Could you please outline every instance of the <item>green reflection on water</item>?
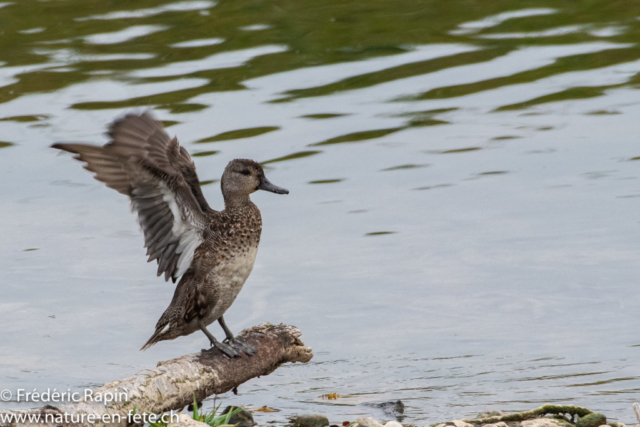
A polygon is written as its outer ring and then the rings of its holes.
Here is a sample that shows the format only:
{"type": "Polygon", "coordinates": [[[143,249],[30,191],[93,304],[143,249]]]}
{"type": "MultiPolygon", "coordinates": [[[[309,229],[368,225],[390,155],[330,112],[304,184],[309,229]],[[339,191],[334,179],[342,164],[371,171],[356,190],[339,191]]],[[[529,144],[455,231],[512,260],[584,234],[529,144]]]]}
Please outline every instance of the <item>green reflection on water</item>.
{"type": "MultiPolygon", "coordinates": [[[[460,109],[468,108],[465,97],[519,85],[529,85],[552,77],[604,68],[640,59],[640,2],[576,0],[505,0],[490,2],[462,0],[390,0],[304,2],[289,0],[249,0],[238,2],[224,0],[198,10],[149,12],[117,19],[84,19],[117,11],[155,10],[176,3],[171,0],[112,0],[99,2],[83,0],[17,0],[0,10],[0,104],[31,94],[52,93],[79,83],[113,81],[128,89],[120,93],[96,93],[63,106],[81,110],[126,109],[134,107],[163,109],[162,113],[184,114],[184,121],[193,120],[189,113],[202,113],[198,119],[220,107],[213,95],[203,100],[203,95],[234,91],[240,94],[269,92],[268,100],[291,102],[268,107],[289,107],[346,92],[391,85],[424,77],[430,84],[412,84],[375,99],[372,103],[388,103],[395,108],[423,109],[422,100],[447,108],[451,100],[458,100],[460,109]],[[275,92],[248,81],[261,77],[315,67],[411,54],[419,48],[437,44],[466,47],[466,51],[431,59],[418,59],[330,78],[317,70],[318,77],[275,92]],[[486,76],[469,71],[471,67],[497,60],[526,48],[594,43],[610,43],[599,51],[565,56],[512,73],[497,66],[486,76]],[[156,26],[164,29],[111,43],[95,43],[95,35],[120,32],[136,26],[156,26]],[[489,16],[528,8],[552,8],[546,15],[508,19],[490,26],[489,16]],[[248,57],[241,61],[220,60],[221,55],[267,46],[283,46],[276,52],[248,57]],[[153,92],[136,91],[140,86],[170,83],[164,89],[153,92]],[[535,36],[553,29],[575,25],[573,30],[550,36],[535,36]],[[196,40],[211,41],[182,49],[175,45],[196,40]],[[199,61],[208,66],[195,68],[179,65],[199,61]],[[605,37],[597,34],[607,27],[618,28],[605,37]],[[260,31],[245,31],[256,23],[264,25],[260,31]],[[185,88],[181,83],[190,79],[198,84],[185,88]],[[449,73],[470,78],[453,81],[449,73]]],[[[373,141],[411,127],[406,133],[445,132],[454,126],[427,127],[456,122],[437,115],[457,111],[457,107],[405,113],[398,123],[364,123],[359,127],[340,128],[324,135],[339,135],[321,142],[325,136],[310,140],[327,152],[317,159],[331,161],[330,151],[338,144],[373,141]]],[[[553,102],[598,97],[611,88],[635,88],[640,82],[638,73],[618,82],[596,86],[554,87],[552,93],[534,90],[524,99],[499,98],[494,111],[519,110],[553,102]]],[[[332,126],[358,120],[361,113],[338,104],[327,103],[307,111],[287,110],[297,117],[319,120],[348,116],[343,119],[319,123],[297,120],[303,126],[332,126]]],[[[406,172],[407,185],[418,186],[415,190],[447,189],[457,184],[440,182],[446,177],[428,177],[429,170],[406,172]],[[430,178],[416,183],[413,175],[430,178]]],[[[202,143],[251,138],[281,129],[275,126],[236,129],[201,139],[202,143]]],[[[292,143],[289,151],[264,156],[269,164],[315,156],[322,151],[303,150],[292,143]]],[[[1,119],[1,126],[16,127],[15,123],[48,124],[36,105],[33,111],[1,119]]],[[[465,160],[477,154],[476,142],[463,143],[462,148],[442,149],[438,154],[461,154],[441,160],[465,160]]],[[[345,181],[349,174],[331,169],[317,175],[346,177],[313,181],[308,184],[333,184],[345,181]]],[[[488,164],[476,167],[490,171],[470,175],[469,180],[512,172],[489,169],[511,166],[488,164]]],[[[413,169],[426,165],[408,164],[387,169],[413,169]]],[[[253,111],[243,111],[241,103],[237,111],[251,121],[253,111]]],[[[383,175],[391,180],[404,177],[404,172],[383,175]]],[[[397,158],[388,164],[417,161],[412,158],[397,158]]],[[[214,150],[195,153],[195,157],[219,154],[214,150]]],[[[438,196],[437,191],[411,194],[425,197],[438,196]]],[[[366,236],[388,235],[394,231],[374,231],[366,236]]],[[[518,135],[495,136],[494,141],[513,139],[518,135]]],[[[591,115],[617,114],[608,110],[596,110],[591,115]]],[[[202,186],[218,183],[217,179],[200,181],[202,186]]],[[[1,149],[15,144],[0,141],[1,149]]],[[[166,127],[180,122],[174,120],[164,122],[166,127]]],[[[356,179],[338,187],[356,185],[356,179]]],[[[365,213],[364,208],[349,213],[365,213]]],[[[498,135],[513,131],[497,130],[498,135]]]]}
{"type": "Polygon", "coordinates": [[[480,176],[499,175],[506,174],[509,172],[507,171],[487,171],[489,172],[484,172],[477,174],[480,176]]]}
{"type": "Polygon", "coordinates": [[[37,122],[48,118],[48,116],[44,115],[26,115],[24,116],[16,116],[8,117],[0,119],[0,121],[11,121],[21,123],[37,122]]]}
{"type": "Polygon", "coordinates": [[[491,50],[468,52],[445,57],[411,63],[390,68],[381,71],[361,75],[345,79],[338,82],[323,86],[306,89],[295,90],[287,92],[288,99],[328,95],[339,91],[350,90],[368,87],[384,83],[434,72],[454,66],[483,62],[503,55],[509,51],[509,49],[500,48],[491,50]]]}
{"type": "Polygon", "coordinates": [[[426,164],[404,164],[406,165],[401,165],[382,169],[382,171],[390,171],[401,170],[414,169],[427,167],[430,165],[426,164]]]}
{"type": "Polygon", "coordinates": [[[173,114],[177,114],[194,112],[198,111],[203,110],[210,107],[208,105],[193,103],[184,103],[182,104],[171,104],[159,105],[155,108],[168,110],[173,114]]]}
{"type": "MultiPolygon", "coordinates": [[[[630,46],[561,58],[546,66],[510,75],[458,85],[444,86],[406,96],[403,100],[440,99],[458,97],[509,85],[531,82],[561,73],[599,68],[640,58],[640,48],[636,44],[640,35],[640,3],[619,0],[610,2],[535,0],[472,3],[465,0],[370,1],[365,4],[353,1],[308,2],[251,0],[240,3],[224,1],[190,10],[175,10],[171,1],[146,1],[142,3],[117,0],[107,2],[22,0],[0,9],[0,60],[8,66],[32,66],[16,74],[15,81],[0,86],[0,102],[6,102],[28,93],[48,92],[101,76],[143,83],[180,80],[185,74],[209,81],[198,87],[113,101],[76,103],[73,108],[86,109],[123,108],[156,106],[177,113],[197,111],[210,106],[188,102],[191,98],[205,93],[245,89],[242,81],[275,73],[302,68],[411,52],[413,46],[440,43],[467,44],[475,50],[437,58],[403,64],[315,86],[289,90],[282,99],[329,95],[339,91],[359,89],[420,75],[432,74],[444,69],[488,61],[527,46],[569,44],[604,40],[630,46]],[[269,45],[286,46],[284,51],[249,58],[243,63],[193,71],[186,68],[181,74],[152,77],[137,77],[130,72],[203,59],[212,55],[269,45]],[[529,8],[547,8],[551,11],[541,15],[517,17],[490,25],[464,26],[469,22],[480,22],[490,15],[529,8]],[[154,30],[111,43],[105,35],[96,43],[95,35],[122,32],[134,26],[158,27],[154,30]],[[176,49],[175,44],[204,39],[216,42],[176,49]],[[92,19],[117,11],[135,13],[115,19],[92,19]],[[561,27],[573,27],[571,31],[549,36],[540,35],[561,27]],[[260,23],[259,31],[245,31],[260,23]],[[118,60],[104,55],[121,55],[118,60]],[[135,12],[142,7],[146,13],[135,12]]],[[[600,88],[575,88],[516,104],[502,106],[497,110],[524,108],[541,103],[598,96],[600,88]]],[[[412,127],[436,123],[413,121],[412,127]]]]}
{"type": "Polygon", "coordinates": [[[302,151],[285,156],[273,159],[266,161],[260,163],[263,165],[279,162],[291,160],[308,157],[311,156],[321,153],[321,151],[302,151]]]}
{"type": "Polygon", "coordinates": [[[198,157],[202,157],[215,155],[219,153],[219,151],[215,151],[211,150],[213,151],[208,151],[192,153],[191,156],[198,157]]]}
{"type": "MultiPolygon", "coordinates": [[[[492,138],[493,141],[499,141],[517,139],[522,138],[519,136],[510,135],[506,135],[504,136],[500,136],[492,138]]],[[[547,129],[540,128],[537,130],[545,130],[547,129]]]]}
{"type": "Polygon", "coordinates": [[[374,232],[366,233],[365,236],[377,236],[384,235],[397,234],[397,232],[391,231],[377,231],[379,232],[374,232]]]}
{"type": "Polygon", "coordinates": [[[457,110],[457,108],[450,108],[446,109],[440,109],[423,111],[411,112],[400,114],[396,117],[409,117],[410,119],[407,123],[407,127],[413,127],[434,126],[438,125],[449,124],[450,122],[433,118],[437,114],[449,112],[457,110]]]}
{"type": "Polygon", "coordinates": [[[480,147],[466,147],[468,148],[455,149],[439,151],[440,154],[444,154],[463,153],[470,152],[479,150],[483,149],[480,147]]]}
{"type": "Polygon", "coordinates": [[[196,141],[196,143],[205,143],[222,141],[238,139],[247,138],[258,136],[266,133],[274,131],[279,129],[279,127],[256,127],[225,132],[206,138],[196,141]]]}
{"type": "Polygon", "coordinates": [[[496,109],[496,111],[503,111],[523,109],[536,105],[545,103],[575,99],[584,99],[597,97],[604,94],[603,88],[591,87],[578,87],[576,88],[572,88],[556,93],[535,98],[525,102],[517,103],[503,106],[496,109]]]}
{"type": "Polygon", "coordinates": [[[344,179],[327,179],[323,180],[318,180],[310,181],[309,184],[329,184],[338,183],[344,181],[344,179]]]}
{"type": "Polygon", "coordinates": [[[327,113],[322,113],[318,114],[312,114],[300,116],[300,117],[304,118],[317,119],[321,120],[323,119],[327,119],[345,116],[347,114],[327,113]]]}
{"type": "Polygon", "coordinates": [[[346,143],[359,142],[372,139],[380,138],[393,133],[397,132],[403,128],[399,127],[395,128],[382,129],[358,132],[352,133],[345,135],[333,138],[317,143],[310,145],[313,146],[320,146],[338,144],[342,143],[346,143]]]}

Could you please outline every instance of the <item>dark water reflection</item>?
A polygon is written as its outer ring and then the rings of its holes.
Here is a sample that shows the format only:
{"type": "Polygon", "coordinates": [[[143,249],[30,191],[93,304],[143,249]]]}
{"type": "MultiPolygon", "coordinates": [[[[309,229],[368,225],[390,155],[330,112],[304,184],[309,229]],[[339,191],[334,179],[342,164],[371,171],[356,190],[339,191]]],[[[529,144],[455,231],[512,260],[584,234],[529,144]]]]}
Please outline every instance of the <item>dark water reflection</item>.
{"type": "Polygon", "coordinates": [[[470,416],[487,409],[522,410],[547,402],[577,403],[633,423],[631,405],[640,393],[638,291],[638,117],[640,113],[640,4],[623,1],[383,1],[275,2],[22,0],[0,3],[0,168],[3,183],[0,209],[4,279],[0,291],[1,388],[73,388],[94,386],[202,347],[206,340],[198,334],[138,352],[173,293],[172,287],[155,278],[153,265],[145,264],[140,233],[123,197],[102,187],[68,157],[56,155],[48,146],[55,140],[103,141],[104,125],[126,110],[152,107],[194,156],[207,198],[220,209],[219,178],[228,159],[245,156],[264,162],[271,180],[292,190],[286,199],[262,193],[253,197],[263,211],[265,231],[254,273],[227,318],[234,330],[267,321],[299,325],[317,355],[310,365],[289,366],[240,387],[240,396],[223,396],[224,401],[279,408],[281,413],[257,415],[260,424],[299,412],[325,412],[336,424],[359,415],[385,417],[363,403],[403,399],[408,421],[420,424],[470,416]],[[340,400],[322,400],[327,393],[340,393],[340,400]]]}

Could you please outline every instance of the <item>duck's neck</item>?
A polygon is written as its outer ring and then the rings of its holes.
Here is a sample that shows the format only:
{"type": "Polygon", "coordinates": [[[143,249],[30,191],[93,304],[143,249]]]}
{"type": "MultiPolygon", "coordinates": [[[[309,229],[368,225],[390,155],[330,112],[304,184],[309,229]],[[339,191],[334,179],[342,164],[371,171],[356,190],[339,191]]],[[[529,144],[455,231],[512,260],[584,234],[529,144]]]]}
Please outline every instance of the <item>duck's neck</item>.
{"type": "Polygon", "coordinates": [[[252,205],[249,195],[230,195],[224,194],[225,210],[232,210],[241,209],[252,205]]]}

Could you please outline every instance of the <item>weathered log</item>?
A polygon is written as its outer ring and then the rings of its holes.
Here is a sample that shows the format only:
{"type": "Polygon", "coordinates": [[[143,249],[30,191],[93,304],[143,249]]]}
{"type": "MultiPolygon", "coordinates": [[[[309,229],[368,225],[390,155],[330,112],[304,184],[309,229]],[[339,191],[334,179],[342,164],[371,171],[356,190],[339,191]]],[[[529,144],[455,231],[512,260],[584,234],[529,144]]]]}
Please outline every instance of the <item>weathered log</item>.
{"type": "Polygon", "coordinates": [[[181,409],[194,402],[194,394],[198,402],[213,394],[221,394],[229,391],[252,378],[269,374],[285,362],[308,362],[313,356],[312,350],[299,339],[301,332],[297,327],[285,325],[273,325],[268,323],[244,330],[238,335],[239,339],[253,346],[257,350],[254,356],[243,355],[237,358],[229,359],[216,348],[158,363],[156,368],[143,370],[132,376],[122,380],[109,383],[95,390],[89,399],[83,398],[59,405],[25,410],[0,411],[0,426],[36,425],[97,426],[124,427],[131,421],[140,421],[129,417],[133,414],[139,418],[144,414],[158,414],[181,409]],[[105,402],[110,397],[114,397],[113,401],[105,402]]]}

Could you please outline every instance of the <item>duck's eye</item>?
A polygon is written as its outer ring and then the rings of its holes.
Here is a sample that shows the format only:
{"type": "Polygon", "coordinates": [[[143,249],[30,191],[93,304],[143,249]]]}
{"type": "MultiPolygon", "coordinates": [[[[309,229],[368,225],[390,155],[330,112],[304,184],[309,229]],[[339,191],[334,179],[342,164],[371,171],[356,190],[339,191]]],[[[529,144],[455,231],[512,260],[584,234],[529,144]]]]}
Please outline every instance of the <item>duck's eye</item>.
{"type": "Polygon", "coordinates": [[[243,170],[240,172],[244,175],[250,175],[250,171],[246,169],[244,170],[243,170]]]}

